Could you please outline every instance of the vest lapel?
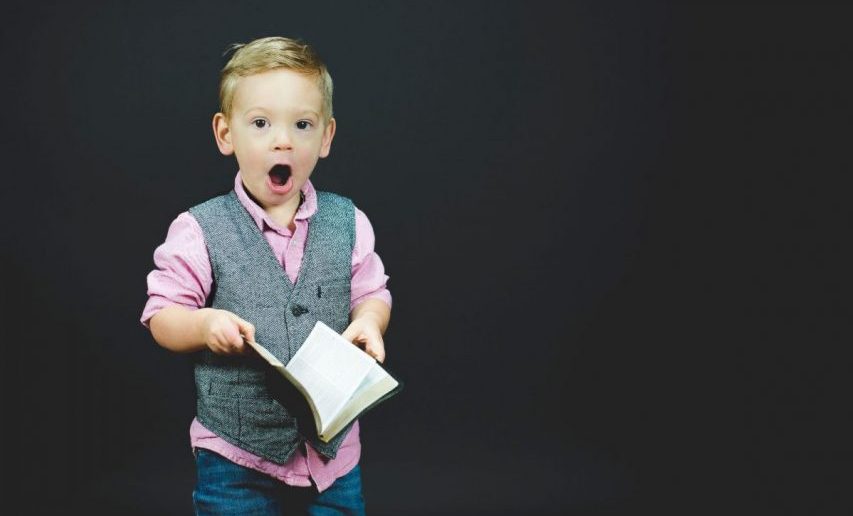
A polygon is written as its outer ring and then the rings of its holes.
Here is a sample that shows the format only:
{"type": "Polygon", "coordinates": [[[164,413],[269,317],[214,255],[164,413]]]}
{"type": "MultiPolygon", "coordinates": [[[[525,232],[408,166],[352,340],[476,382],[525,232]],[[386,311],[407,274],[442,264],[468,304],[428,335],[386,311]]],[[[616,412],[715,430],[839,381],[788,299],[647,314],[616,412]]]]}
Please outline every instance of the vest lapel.
{"type": "MultiPolygon", "coordinates": [[[[294,285],[275,255],[269,243],[263,235],[254,220],[236,196],[236,192],[232,190],[228,196],[235,209],[233,210],[242,220],[243,225],[252,228],[247,233],[247,247],[245,251],[251,256],[257,257],[264,261],[264,267],[270,271],[270,276],[280,282],[289,303],[296,289],[296,285],[294,285]]],[[[301,282],[297,276],[297,285],[301,282]]],[[[310,225],[309,227],[309,238],[310,236],[310,225]]]]}

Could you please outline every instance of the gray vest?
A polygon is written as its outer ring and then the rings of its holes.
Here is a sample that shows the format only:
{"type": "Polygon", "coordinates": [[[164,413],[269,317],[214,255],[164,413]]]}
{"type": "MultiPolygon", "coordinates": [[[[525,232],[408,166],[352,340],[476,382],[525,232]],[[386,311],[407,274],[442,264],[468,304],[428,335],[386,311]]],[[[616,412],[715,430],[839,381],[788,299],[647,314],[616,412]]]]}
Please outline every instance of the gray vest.
{"type": "MultiPolygon", "coordinates": [[[[351,270],[351,259],[355,236],[355,215],[352,201],[334,194],[317,192],[318,210],[310,220],[305,252],[296,284],[292,283],[252,218],[232,191],[191,208],[190,212],[198,222],[204,234],[212,268],[214,283],[210,306],[230,311],[255,325],[256,339],[286,364],[308,336],[316,321],[320,320],[340,333],[347,327],[349,319],[351,270]]],[[[242,356],[223,356],[206,349],[199,353],[195,366],[195,377],[197,392],[197,417],[203,425],[226,441],[252,453],[279,464],[286,462],[302,441],[307,440],[323,455],[334,458],[351,425],[327,444],[318,440],[313,420],[306,411],[296,411],[293,393],[283,377],[253,353],[242,356]]]]}

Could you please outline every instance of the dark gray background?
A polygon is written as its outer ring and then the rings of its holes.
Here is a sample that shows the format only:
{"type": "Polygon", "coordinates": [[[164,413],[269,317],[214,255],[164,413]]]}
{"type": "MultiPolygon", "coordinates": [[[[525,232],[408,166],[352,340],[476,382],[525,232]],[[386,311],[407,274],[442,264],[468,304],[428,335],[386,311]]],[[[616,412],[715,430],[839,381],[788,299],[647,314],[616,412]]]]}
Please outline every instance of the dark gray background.
{"type": "Polygon", "coordinates": [[[190,514],[194,471],[187,429],[194,412],[190,360],[158,348],[139,322],[153,252],[178,212],[230,187],[237,164],[216,151],[210,127],[226,45],[277,34],[304,38],[320,50],[335,79],[338,129],[331,156],[314,171],[315,185],[352,197],[372,220],[396,304],[387,339],[388,364],[407,382],[405,392],[363,418],[365,492],[370,514],[632,514],[642,507],[679,514],[781,507],[797,513],[851,509],[851,442],[849,330],[849,194],[837,181],[850,172],[850,9],[839,6],[752,4],[679,7],[641,2],[201,2],[178,3],[44,2],[5,6],[2,31],[4,304],[2,463],[7,472],[4,500],[27,500],[34,515],[52,510],[120,514],[190,514]]]}

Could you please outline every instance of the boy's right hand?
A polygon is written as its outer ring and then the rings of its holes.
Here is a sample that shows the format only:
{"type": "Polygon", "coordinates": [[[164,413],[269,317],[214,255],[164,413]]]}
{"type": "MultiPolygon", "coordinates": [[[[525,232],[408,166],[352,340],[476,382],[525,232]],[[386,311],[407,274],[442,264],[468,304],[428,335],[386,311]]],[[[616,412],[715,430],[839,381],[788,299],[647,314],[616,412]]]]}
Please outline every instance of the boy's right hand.
{"type": "Polygon", "coordinates": [[[242,354],[246,352],[249,347],[244,344],[244,338],[253,342],[255,330],[254,325],[242,319],[233,313],[225,310],[209,308],[203,308],[204,313],[201,324],[202,337],[205,344],[212,352],[223,355],[242,354]]]}

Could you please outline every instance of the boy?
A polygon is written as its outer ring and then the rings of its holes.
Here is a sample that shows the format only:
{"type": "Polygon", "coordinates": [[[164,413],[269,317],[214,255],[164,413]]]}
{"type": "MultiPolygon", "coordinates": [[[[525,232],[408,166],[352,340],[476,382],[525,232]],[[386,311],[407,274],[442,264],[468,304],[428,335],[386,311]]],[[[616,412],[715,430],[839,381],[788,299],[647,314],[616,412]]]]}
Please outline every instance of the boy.
{"type": "Polygon", "coordinates": [[[153,254],[157,268],[148,275],[148,300],[142,318],[158,344],[175,352],[198,352],[195,367],[198,412],[190,427],[191,443],[196,456],[198,480],[192,496],[197,514],[279,514],[292,511],[364,514],[361,490],[359,425],[357,421],[327,444],[308,434],[313,425],[298,418],[269,393],[265,366],[243,341],[256,339],[286,363],[320,319],[381,362],[385,355],[382,336],[389,322],[391,299],[383,264],[373,250],[374,234],[368,219],[346,198],[314,190],[309,178],[319,158],[328,156],[337,123],[332,116],[332,82],[325,66],[310,46],[288,38],[268,37],[239,46],[222,71],[220,82],[220,111],[212,118],[216,144],[223,155],[235,154],[239,167],[233,190],[181,213],[170,226],[166,241],[153,254]]]}

